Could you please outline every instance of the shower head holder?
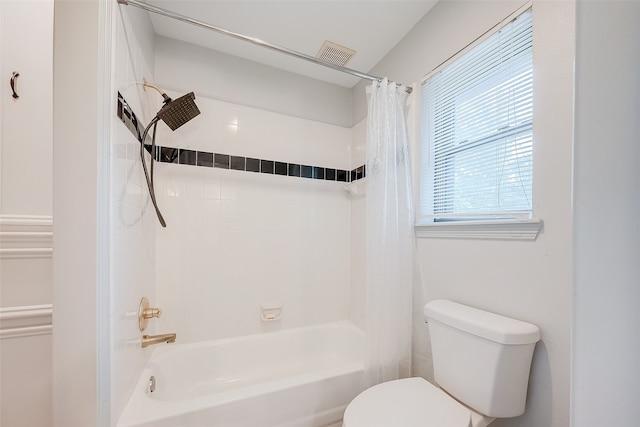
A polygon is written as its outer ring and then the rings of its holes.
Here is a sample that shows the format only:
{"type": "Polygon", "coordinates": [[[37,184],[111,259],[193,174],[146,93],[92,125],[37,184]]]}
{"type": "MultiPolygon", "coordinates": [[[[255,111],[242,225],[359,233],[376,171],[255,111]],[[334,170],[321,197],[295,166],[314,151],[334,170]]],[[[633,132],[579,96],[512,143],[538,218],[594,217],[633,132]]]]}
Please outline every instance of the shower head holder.
{"type": "Polygon", "coordinates": [[[163,105],[165,105],[171,102],[172,100],[164,91],[157,86],[150,83],[144,78],[143,79],[143,90],[144,88],[145,92],[147,87],[155,89],[163,98],[163,105]]]}

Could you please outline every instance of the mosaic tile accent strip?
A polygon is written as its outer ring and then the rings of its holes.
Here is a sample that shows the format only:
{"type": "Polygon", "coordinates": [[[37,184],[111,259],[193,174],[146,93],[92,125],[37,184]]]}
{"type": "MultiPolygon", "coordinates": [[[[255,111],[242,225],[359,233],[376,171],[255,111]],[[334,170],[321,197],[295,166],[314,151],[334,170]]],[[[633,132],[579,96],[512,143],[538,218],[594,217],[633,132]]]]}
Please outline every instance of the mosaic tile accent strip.
{"type": "MultiPolygon", "coordinates": [[[[232,155],[157,146],[156,161],[166,163],[175,163],[179,164],[250,172],[270,174],[320,180],[347,182],[352,182],[365,176],[365,169],[364,165],[350,171],[309,165],[289,163],[265,159],[259,159],[232,155]]],[[[151,151],[150,146],[146,145],[147,151],[151,151]]]]}
{"type": "Polygon", "coordinates": [[[135,114],[121,94],[118,91],[117,98],[117,115],[127,128],[134,136],[138,141],[142,141],[142,135],[144,128],[138,120],[135,114]]]}
{"type": "MultiPolygon", "coordinates": [[[[219,153],[206,152],[179,148],[156,146],[155,155],[155,160],[164,163],[171,163],[202,167],[211,167],[223,169],[297,177],[320,180],[344,182],[353,182],[366,176],[364,164],[350,171],[316,166],[282,162],[274,160],[252,158],[219,153]]],[[[135,115],[120,93],[118,93],[117,115],[136,138],[140,141],[144,129],[138,121],[135,115]]],[[[150,154],[152,150],[150,144],[145,144],[145,148],[150,154]]]]}

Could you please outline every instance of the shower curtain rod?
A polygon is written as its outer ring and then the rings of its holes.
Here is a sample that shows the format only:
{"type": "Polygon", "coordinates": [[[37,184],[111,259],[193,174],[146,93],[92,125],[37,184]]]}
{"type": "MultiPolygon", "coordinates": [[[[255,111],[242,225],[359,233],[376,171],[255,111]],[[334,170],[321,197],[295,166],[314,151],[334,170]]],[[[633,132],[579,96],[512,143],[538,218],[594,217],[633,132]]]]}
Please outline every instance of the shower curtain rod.
{"type": "MultiPolygon", "coordinates": [[[[367,74],[356,70],[322,61],[309,55],[263,41],[259,39],[230,31],[168,10],[157,7],[135,0],[116,0],[121,4],[134,6],[148,11],[216,32],[269,49],[301,59],[361,78],[373,81],[381,82],[383,78],[367,74]]],[[[405,86],[405,91],[410,94],[413,89],[409,86],[405,86]]]]}

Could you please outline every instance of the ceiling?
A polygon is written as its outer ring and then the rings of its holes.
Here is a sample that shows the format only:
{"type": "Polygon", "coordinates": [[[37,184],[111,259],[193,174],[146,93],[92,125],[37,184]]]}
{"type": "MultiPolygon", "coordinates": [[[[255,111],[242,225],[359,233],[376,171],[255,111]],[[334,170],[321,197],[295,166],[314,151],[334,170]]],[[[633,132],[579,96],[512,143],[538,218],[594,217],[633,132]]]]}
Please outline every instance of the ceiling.
{"type": "MultiPolygon", "coordinates": [[[[421,0],[346,0],[235,0],[231,1],[203,0],[146,0],[146,3],[234,32],[315,57],[322,44],[327,40],[352,49],[357,52],[345,67],[367,73],[399,42],[436,2],[421,0]]],[[[360,79],[322,66],[298,59],[208,30],[152,13],[151,17],[155,32],[159,35],[180,40],[285,70],[346,87],[353,87],[360,79]]]]}

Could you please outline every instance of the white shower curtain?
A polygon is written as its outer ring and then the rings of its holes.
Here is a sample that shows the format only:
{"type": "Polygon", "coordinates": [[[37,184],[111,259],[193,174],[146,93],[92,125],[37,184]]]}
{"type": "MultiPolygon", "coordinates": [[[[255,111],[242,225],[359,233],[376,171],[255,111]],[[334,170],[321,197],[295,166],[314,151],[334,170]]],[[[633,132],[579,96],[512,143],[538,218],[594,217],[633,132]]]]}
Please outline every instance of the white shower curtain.
{"type": "Polygon", "coordinates": [[[414,216],[412,204],[410,164],[405,115],[405,88],[385,79],[368,87],[368,121],[366,151],[366,186],[367,280],[366,333],[367,351],[365,357],[365,373],[368,386],[395,379],[407,377],[411,372],[412,300],[414,257],[414,216]]]}

